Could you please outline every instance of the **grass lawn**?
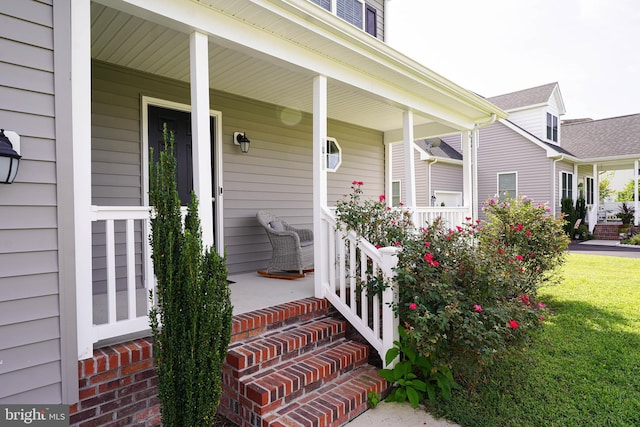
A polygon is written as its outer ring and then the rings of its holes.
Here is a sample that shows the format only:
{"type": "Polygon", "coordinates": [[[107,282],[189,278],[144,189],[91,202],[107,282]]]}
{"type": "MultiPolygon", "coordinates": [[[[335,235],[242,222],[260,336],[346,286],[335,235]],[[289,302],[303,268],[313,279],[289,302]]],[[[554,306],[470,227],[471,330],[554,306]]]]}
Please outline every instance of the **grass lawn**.
{"type": "Polygon", "coordinates": [[[640,259],[619,258],[590,255],[569,254],[563,269],[562,284],[543,288],[538,298],[547,304],[550,311],[543,328],[529,347],[520,353],[503,358],[487,374],[485,383],[471,397],[465,392],[459,392],[448,402],[443,402],[428,408],[434,414],[465,426],[595,426],[640,426],[640,259]]]}

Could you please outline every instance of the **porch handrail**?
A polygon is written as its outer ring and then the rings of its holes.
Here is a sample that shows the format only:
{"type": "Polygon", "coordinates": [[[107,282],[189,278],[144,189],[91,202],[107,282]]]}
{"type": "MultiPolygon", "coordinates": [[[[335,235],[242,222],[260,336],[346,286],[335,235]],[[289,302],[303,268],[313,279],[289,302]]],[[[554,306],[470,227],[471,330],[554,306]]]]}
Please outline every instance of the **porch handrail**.
{"type": "Polygon", "coordinates": [[[440,218],[446,226],[452,228],[463,225],[466,217],[471,217],[471,210],[467,207],[446,207],[415,207],[413,210],[413,220],[417,227],[421,227],[428,223],[429,224],[433,223],[438,218],[440,218]]]}
{"type": "Polygon", "coordinates": [[[398,331],[399,321],[394,312],[393,307],[397,302],[397,293],[392,280],[395,275],[393,269],[396,265],[398,248],[392,247],[379,249],[352,231],[345,233],[338,225],[333,214],[328,209],[322,209],[323,229],[328,251],[328,265],[323,267],[328,268],[327,279],[321,284],[323,295],[372,346],[379,354],[384,364],[387,350],[393,347],[393,342],[399,340],[398,331]],[[366,282],[380,273],[388,285],[383,289],[380,296],[377,292],[367,292],[366,282]]]}
{"type": "MultiPolygon", "coordinates": [[[[147,297],[150,290],[154,291],[156,286],[151,257],[151,246],[148,237],[151,233],[150,210],[149,206],[97,206],[93,205],[91,209],[91,222],[105,222],[105,248],[107,287],[107,323],[93,324],[93,343],[104,340],[142,331],[149,329],[148,313],[152,302],[146,297],[145,314],[138,317],[136,307],[137,296],[135,264],[136,260],[135,233],[134,221],[142,221],[142,267],[143,287],[147,297]],[[116,310],[116,299],[117,295],[116,282],[116,240],[115,221],[125,221],[125,251],[124,256],[126,260],[126,294],[127,309],[125,318],[118,320],[116,310]]],[[[92,314],[94,309],[93,300],[89,302],[92,306],[92,314]]]]}

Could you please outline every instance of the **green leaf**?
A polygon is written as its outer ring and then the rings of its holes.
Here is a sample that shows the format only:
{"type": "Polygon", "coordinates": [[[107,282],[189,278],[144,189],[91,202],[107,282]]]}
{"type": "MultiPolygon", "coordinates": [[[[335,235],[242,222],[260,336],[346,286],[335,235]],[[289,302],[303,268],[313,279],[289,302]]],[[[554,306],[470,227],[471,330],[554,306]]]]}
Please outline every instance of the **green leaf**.
{"type": "Polygon", "coordinates": [[[394,371],[389,369],[380,369],[382,370],[378,370],[378,374],[384,379],[390,383],[394,384],[397,380],[397,378],[394,371]]]}
{"type": "Polygon", "coordinates": [[[422,392],[425,392],[427,389],[427,383],[421,380],[412,380],[411,383],[412,387],[422,392]]]}
{"type": "Polygon", "coordinates": [[[386,365],[389,365],[398,355],[400,351],[398,347],[393,347],[388,350],[386,354],[385,359],[386,365]]]}
{"type": "Polygon", "coordinates": [[[411,387],[407,387],[406,390],[406,394],[408,399],[410,403],[413,408],[417,408],[419,405],[420,400],[420,396],[417,391],[413,388],[411,387]]]}

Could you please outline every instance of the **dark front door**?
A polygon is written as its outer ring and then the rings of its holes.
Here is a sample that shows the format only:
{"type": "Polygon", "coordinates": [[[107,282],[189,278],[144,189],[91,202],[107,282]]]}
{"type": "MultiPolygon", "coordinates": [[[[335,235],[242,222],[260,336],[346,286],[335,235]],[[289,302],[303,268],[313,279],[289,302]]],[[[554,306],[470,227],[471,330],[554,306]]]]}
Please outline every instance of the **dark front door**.
{"type": "Polygon", "coordinates": [[[191,114],[188,112],[168,109],[150,105],[148,108],[149,147],[153,149],[154,155],[154,161],[158,161],[158,153],[164,149],[163,134],[163,124],[166,123],[168,132],[175,132],[174,152],[177,162],[177,183],[178,191],[181,203],[184,206],[188,205],[193,187],[193,174],[192,151],[191,128],[191,114]]]}

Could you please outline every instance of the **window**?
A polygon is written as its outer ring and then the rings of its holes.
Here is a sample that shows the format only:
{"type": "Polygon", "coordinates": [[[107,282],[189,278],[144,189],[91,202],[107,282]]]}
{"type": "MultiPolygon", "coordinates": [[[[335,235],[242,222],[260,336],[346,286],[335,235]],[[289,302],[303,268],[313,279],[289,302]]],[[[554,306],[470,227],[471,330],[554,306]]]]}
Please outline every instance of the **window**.
{"type": "Polygon", "coordinates": [[[401,200],[401,181],[399,180],[395,180],[397,181],[392,181],[391,186],[391,203],[393,207],[397,207],[400,206],[401,200]]]}
{"type": "Polygon", "coordinates": [[[369,5],[365,5],[365,32],[377,38],[377,14],[376,9],[369,5]]]}
{"type": "Polygon", "coordinates": [[[594,203],[594,179],[591,177],[585,177],[585,185],[586,189],[585,200],[587,205],[590,205],[594,203]]]}
{"type": "Polygon", "coordinates": [[[501,200],[508,197],[516,197],[517,193],[517,172],[510,172],[508,173],[498,173],[497,178],[498,195],[501,200]]]}
{"type": "Polygon", "coordinates": [[[327,158],[326,163],[326,167],[328,172],[333,172],[337,171],[341,163],[341,148],[338,143],[336,139],[331,137],[327,138],[326,153],[327,158]]]}
{"type": "Polygon", "coordinates": [[[568,198],[573,199],[573,174],[568,172],[563,171],[561,174],[561,198],[568,198]]]}
{"type": "MultiPolygon", "coordinates": [[[[339,17],[359,28],[364,30],[364,20],[365,8],[364,2],[357,0],[335,0],[335,12],[332,8],[332,0],[310,0],[314,3],[326,10],[333,13],[339,17]]],[[[370,13],[373,12],[375,23],[375,9],[370,7],[371,11],[367,7],[367,24],[370,17],[370,13]]],[[[366,31],[371,34],[375,35],[375,25],[372,33],[367,29],[366,31]]]]}
{"type": "Polygon", "coordinates": [[[558,143],[558,117],[547,112],[547,128],[546,126],[547,139],[558,143]]]}

